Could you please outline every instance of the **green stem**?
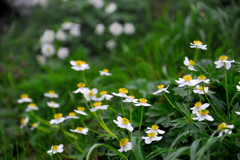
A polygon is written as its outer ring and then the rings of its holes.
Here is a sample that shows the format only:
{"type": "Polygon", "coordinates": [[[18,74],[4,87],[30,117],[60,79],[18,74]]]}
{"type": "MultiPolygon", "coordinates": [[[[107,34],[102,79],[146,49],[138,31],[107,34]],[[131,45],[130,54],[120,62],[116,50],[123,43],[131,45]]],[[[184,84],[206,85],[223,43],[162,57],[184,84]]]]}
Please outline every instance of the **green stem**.
{"type": "Polygon", "coordinates": [[[104,83],[105,77],[103,75],[102,83],[101,84],[100,91],[101,91],[104,83]]]}
{"type": "Polygon", "coordinates": [[[199,49],[196,48],[195,50],[194,59],[195,64],[196,62],[198,57],[198,53],[199,49]]]}
{"type": "Polygon", "coordinates": [[[233,103],[237,96],[239,96],[240,92],[236,92],[230,102],[229,104],[231,107],[233,103]]]}
{"type": "MultiPolygon", "coordinates": [[[[130,122],[132,126],[132,103],[130,103],[130,122]]],[[[130,138],[132,138],[132,131],[130,134],[130,138]]]]}
{"type": "Polygon", "coordinates": [[[228,97],[228,91],[227,78],[227,72],[226,65],[224,62],[225,72],[225,83],[226,97],[227,104],[228,112],[228,116],[230,122],[230,109],[228,97]]]}
{"type": "Polygon", "coordinates": [[[125,118],[125,114],[123,106],[123,98],[121,98],[121,106],[124,119],[125,118]]]}
{"type": "Polygon", "coordinates": [[[93,130],[88,127],[87,126],[81,119],[81,124],[82,122],[83,126],[87,128],[94,133],[95,133],[102,136],[110,136],[107,134],[103,134],[93,130]]]}
{"type": "Polygon", "coordinates": [[[144,106],[142,106],[141,113],[141,117],[139,127],[137,141],[139,139],[139,135],[141,128],[143,118],[144,106]]]}
{"type": "Polygon", "coordinates": [[[206,124],[208,128],[211,132],[214,132],[214,130],[212,130],[206,120],[206,124]]]}
{"type": "Polygon", "coordinates": [[[87,84],[86,77],[85,78],[85,73],[86,72],[82,71],[82,78],[85,84],[87,84]]]}
{"type": "Polygon", "coordinates": [[[187,93],[188,103],[189,115],[189,119],[191,116],[190,103],[189,96],[190,98],[189,91],[189,87],[187,87],[187,93]]]}

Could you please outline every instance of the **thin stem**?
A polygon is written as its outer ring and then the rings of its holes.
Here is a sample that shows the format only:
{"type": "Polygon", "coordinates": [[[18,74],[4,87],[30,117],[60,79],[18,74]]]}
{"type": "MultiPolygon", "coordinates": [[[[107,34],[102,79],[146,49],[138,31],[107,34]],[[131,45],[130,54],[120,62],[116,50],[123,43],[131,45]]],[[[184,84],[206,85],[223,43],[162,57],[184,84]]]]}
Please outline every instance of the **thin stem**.
{"type": "Polygon", "coordinates": [[[141,128],[143,117],[144,106],[142,106],[141,113],[141,117],[139,127],[137,141],[139,139],[139,135],[141,128]]]}
{"type": "Polygon", "coordinates": [[[198,57],[198,53],[199,49],[196,48],[195,50],[194,59],[195,64],[196,62],[198,57]]]}
{"type": "Polygon", "coordinates": [[[188,102],[189,114],[189,119],[191,116],[190,103],[189,96],[190,96],[189,93],[189,87],[187,87],[187,94],[188,102]]]}
{"type": "Polygon", "coordinates": [[[81,124],[82,122],[83,126],[87,128],[94,133],[95,133],[102,136],[110,136],[107,134],[103,134],[93,130],[94,129],[92,129],[88,127],[87,126],[81,119],[81,124]]]}
{"type": "Polygon", "coordinates": [[[123,98],[121,98],[121,105],[123,116],[124,118],[125,116],[125,114],[123,104],[123,98]]]}
{"type": "MultiPolygon", "coordinates": [[[[130,103],[130,122],[132,126],[132,103],[130,103]]],[[[131,131],[130,136],[132,139],[132,133],[131,131]]]]}
{"type": "Polygon", "coordinates": [[[214,130],[212,130],[206,120],[206,124],[208,128],[211,132],[214,132],[214,130]]]}
{"type": "Polygon", "coordinates": [[[230,109],[228,97],[228,91],[227,78],[227,72],[226,65],[224,62],[225,72],[225,83],[226,97],[227,104],[228,112],[228,116],[230,122],[230,109]]]}
{"type": "Polygon", "coordinates": [[[86,77],[85,78],[85,73],[86,72],[82,71],[82,78],[85,84],[87,84],[86,77]]]}
{"type": "Polygon", "coordinates": [[[101,92],[104,82],[105,78],[106,77],[102,76],[103,77],[100,89],[101,92]]]}

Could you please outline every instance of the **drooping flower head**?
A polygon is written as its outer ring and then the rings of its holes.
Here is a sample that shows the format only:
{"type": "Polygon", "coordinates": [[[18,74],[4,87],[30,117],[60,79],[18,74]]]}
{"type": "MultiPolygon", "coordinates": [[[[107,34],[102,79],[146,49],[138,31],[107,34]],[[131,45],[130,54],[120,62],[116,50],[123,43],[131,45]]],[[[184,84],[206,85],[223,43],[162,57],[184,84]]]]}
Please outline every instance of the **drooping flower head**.
{"type": "Polygon", "coordinates": [[[220,68],[224,66],[226,66],[226,68],[228,71],[231,67],[231,63],[232,63],[236,62],[234,60],[230,61],[229,61],[227,56],[220,56],[218,61],[214,62],[216,64],[216,68],[220,68]]]}
{"type": "Polygon", "coordinates": [[[22,118],[20,121],[20,127],[21,129],[26,126],[27,126],[27,125],[29,121],[29,117],[24,117],[26,118],[22,118]]]}
{"type": "Polygon", "coordinates": [[[192,60],[190,60],[186,57],[185,56],[184,65],[186,65],[187,66],[189,70],[196,71],[198,71],[193,67],[195,66],[195,62],[192,60]]]}
{"type": "Polygon", "coordinates": [[[32,123],[31,127],[32,126],[30,129],[32,132],[34,130],[39,126],[40,122],[34,122],[36,123],[32,123]]]}
{"type": "Polygon", "coordinates": [[[164,86],[165,88],[164,84],[159,85],[157,86],[158,90],[157,91],[153,93],[155,95],[160,93],[163,92],[169,93],[168,89],[167,91],[168,87],[168,85],[165,89],[164,86]]]}
{"type": "Polygon", "coordinates": [[[225,123],[220,124],[217,128],[219,131],[220,131],[218,137],[221,137],[224,133],[227,134],[231,134],[232,132],[233,127],[234,129],[234,125],[228,125],[225,123]]]}
{"type": "Polygon", "coordinates": [[[132,132],[134,128],[132,126],[127,118],[122,118],[120,115],[119,117],[118,115],[117,120],[113,120],[116,125],[117,123],[118,127],[127,129],[128,130],[131,132],[132,132]]]}
{"type": "Polygon", "coordinates": [[[127,152],[127,151],[132,149],[132,143],[128,141],[130,140],[127,138],[123,138],[125,139],[121,139],[120,142],[120,146],[121,148],[117,151],[123,152],[127,152]]]}

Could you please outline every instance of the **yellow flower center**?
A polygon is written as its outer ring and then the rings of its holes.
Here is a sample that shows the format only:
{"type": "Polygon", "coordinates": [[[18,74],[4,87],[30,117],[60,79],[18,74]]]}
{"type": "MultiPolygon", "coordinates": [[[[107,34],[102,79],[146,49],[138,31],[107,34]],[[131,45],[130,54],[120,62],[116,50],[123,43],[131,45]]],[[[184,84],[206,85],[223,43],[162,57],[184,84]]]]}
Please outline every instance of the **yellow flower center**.
{"type": "Polygon", "coordinates": [[[195,65],[195,62],[192,60],[190,60],[189,63],[192,67],[193,66],[195,65]]]}
{"type": "Polygon", "coordinates": [[[94,94],[92,90],[90,90],[89,95],[90,97],[94,96],[94,94]]]}
{"type": "Polygon", "coordinates": [[[129,122],[130,121],[126,118],[122,118],[121,121],[123,124],[127,125],[129,122]]]}
{"type": "Polygon", "coordinates": [[[100,95],[104,95],[107,94],[107,91],[102,91],[101,90],[100,95]]]}
{"type": "Polygon", "coordinates": [[[193,78],[189,75],[185,75],[184,77],[183,75],[183,79],[186,81],[191,81],[192,79],[193,78]]]}
{"type": "Polygon", "coordinates": [[[54,114],[54,119],[58,119],[62,117],[64,115],[61,113],[56,113],[58,114],[54,114]]]}
{"type": "Polygon", "coordinates": [[[75,116],[77,114],[75,112],[71,112],[67,115],[71,116],[75,116]]]}
{"type": "Polygon", "coordinates": [[[227,60],[229,58],[226,56],[221,56],[220,55],[219,60],[227,60]]]}
{"type": "Polygon", "coordinates": [[[27,94],[21,94],[21,98],[23,99],[24,98],[28,98],[30,96],[27,94]]]}
{"type": "Polygon", "coordinates": [[[51,90],[47,93],[52,94],[56,94],[56,92],[51,90]]]}
{"type": "Polygon", "coordinates": [[[156,135],[156,133],[155,132],[151,132],[147,134],[149,138],[150,137],[155,137],[156,135]]]}
{"type": "Polygon", "coordinates": [[[30,103],[29,106],[32,107],[36,107],[36,104],[34,103],[30,103]]]}
{"type": "Polygon", "coordinates": [[[131,97],[133,99],[136,97],[132,95],[131,95],[127,97],[131,97]]]}
{"type": "Polygon", "coordinates": [[[103,69],[103,72],[107,72],[108,74],[109,70],[107,69],[103,69]]]}
{"type": "Polygon", "coordinates": [[[204,87],[200,86],[199,85],[198,90],[203,91],[204,87]]]}
{"type": "Polygon", "coordinates": [[[197,45],[198,44],[202,45],[203,43],[200,41],[196,40],[192,42],[197,45]]]}
{"type": "Polygon", "coordinates": [[[159,126],[157,125],[152,125],[151,129],[152,128],[154,130],[158,130],[159,128],[159,126]]]}
{"type": "Polygon", "coordinates": [[[82,127],[77,127],[76,129],[81,132],[81,130],[82,132],[84,128],[82,127]]]}
{"type": "Polygon", "coordinates": [[[36,127],[37,123],[32,123],[32,127],[36,127]]]}
{"type": "Polygon", "coordinates": [[[50,52],[50,48],[47,48],[46,51],[49,52],[50,52]]]}
{"type": "Polygon", "coordinates": [[[194,106],[194,107],[198,108],[202,106],[202,103],[200,102],[196,102],[194,106]]]}
{"type": "Polygon", "coordinates": [[[86,109],[83,107],[78,107],[77,109],[80,111],[84,111],[86,109]]]}
{"type": "Polygon", "coordinates": [[[198,79],[202,80],[206,79],[206,76],[205,75],[201,75],[197,77],[199,78],[198,79]]]}
{"type": "Polygon", "coordinates": [[[102,104],[102,102],[95,102],[94,105],[94,107],[101,106],[102,104]]]}
{"type": "Polygon", "coordinates": [[[199,111],[199,114],[204,115],[208,115],[209,113],[209,111],[205,109],[203,109],[199,111]]]}
{"type": "Polygon", "coordinates": [[[125,88],[120,88],[119,91],[121,93],[127,94],[128,92],[129,91],[125,88]]]}
{"type": "Polygon", "coordinates": [[[82,88],[86,86],[86,84],[84,83],[78,83],[77,86],[78,88],[82,88]]]}
{"type": "Polygon", "coordinates": [[[51,105],[55,105],[57,103],[52,101],[51,104],[51,105]]]}
{"type": "Polygon", "coordinates": [[[120,146],[125,146],[129,141],[129,139],[127,138],[123,138],[125,139],[121,139],[120,142],[120,146]]]}
{"type": "Polygon", "coordinates": [[[148,100],[144,98],[140,98],[139,101],[141,103],[147,103],[148,100]]]}
{"type": "Polygon", "coordinates": [[[57,151],[59,147],[57,146],[59,145],[54,145],[52,149],[55,151],[57,151]]]}
{"type": "Polygon", "coordinates": [[[223,123],[219,125],[217,129],[220,131],[222,131],[226,129],[227,127],[227,125],[223,123]]]}
{"type": "Polygon", "coordinates": [[[25,120],[25,118],[23,118],[20,120],[20,124],[24,124],[25,120]]]}
{"type": "Polygon", "coordinates": [[[157,86],[157,87],[159,90],[164,88],[164,85],[162,84],[160,85],[157,86]]]}
{"type": "Polygon", "coordinates": [[[75,62],[77,66],[81,66],[82,64],[86,64],[86,62],[81,60],[79,60],[75,61],[75,62]]]}

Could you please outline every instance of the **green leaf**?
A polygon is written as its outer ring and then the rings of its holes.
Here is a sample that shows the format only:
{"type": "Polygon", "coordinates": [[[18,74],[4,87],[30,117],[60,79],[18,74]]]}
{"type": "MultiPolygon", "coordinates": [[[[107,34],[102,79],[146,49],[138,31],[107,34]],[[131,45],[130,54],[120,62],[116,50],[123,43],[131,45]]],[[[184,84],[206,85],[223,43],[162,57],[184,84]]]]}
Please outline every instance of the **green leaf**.
{"type": "Polygon", "coordinates": [[[164,149],[159,149],[155,151],[150,153],[145,159],[146,160],[150,160],[157,156],[158,155],[163,154],[161,153],[165,153],[169,151],[170,150],[166,148],[164,149]]]}
{"type": "Polygon", "coordinates": [[[141,146],[140,143],[138,143],[137,137],[132,137],[132,151],[134,155],[136,160],[144,160],[144,154],[141,146]]]}

